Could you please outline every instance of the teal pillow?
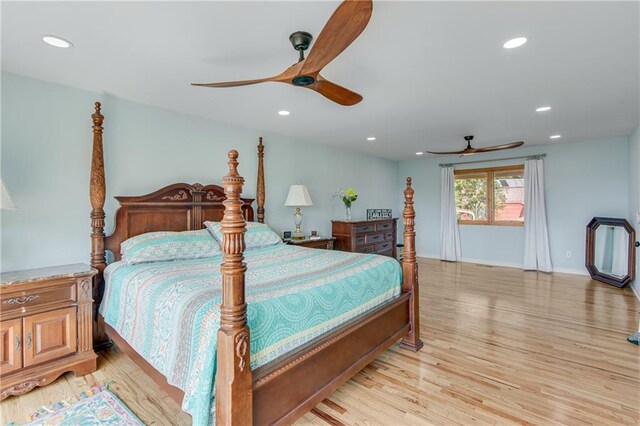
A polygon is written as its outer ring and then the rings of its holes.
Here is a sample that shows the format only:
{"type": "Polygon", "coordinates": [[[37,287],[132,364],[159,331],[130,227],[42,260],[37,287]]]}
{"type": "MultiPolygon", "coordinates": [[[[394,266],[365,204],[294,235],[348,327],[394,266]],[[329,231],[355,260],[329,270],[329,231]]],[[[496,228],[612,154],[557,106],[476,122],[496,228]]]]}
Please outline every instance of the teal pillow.
{"type": "MultiPolygon", "coordinates": [[[[272,230],[265,224],[256,222],[255,222],[247,222],[246,225],[247,228],[244,236],[245,242],[245,250],[249,250],[278,244],[282,243],[282,239],[272,230]]],[[[203,223],[215,240],[221,245],[223,236],[221,228],[220,222],[212,222],[208,221],[203,223]]]]}
{"type": "Polygon", "coordinates": [[[121,244],[121,259],[123,263],[130,265],[139,263],[191,259],[211,257],[222,254],[220,246],[206,229],[194,231],[173,232],[167,231],[145,233],[128,239],[121,244]]]}

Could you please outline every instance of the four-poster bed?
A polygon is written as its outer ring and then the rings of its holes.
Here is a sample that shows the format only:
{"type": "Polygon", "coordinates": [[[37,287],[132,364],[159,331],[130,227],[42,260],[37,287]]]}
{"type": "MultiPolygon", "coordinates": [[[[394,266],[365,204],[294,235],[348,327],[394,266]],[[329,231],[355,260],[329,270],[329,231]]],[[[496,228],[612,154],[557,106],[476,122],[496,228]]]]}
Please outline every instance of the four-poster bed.
{"type": "MultiPolygon", "coordinates": [[[[396,295],[255,369],[251,367],[251,331],[248,325],[245,283],[247,267],[244,260],[253,256],[245,251],[246,223],[254,220],[253,199],[241,198],[244,181],[238,171],[238,151],[229,151],[228,173],[222,180],[222,185],[173,184],[147,195],[136,197],[116,197],[120,205],[115,217],[114,233],[107,237],[104,233],[104,216],[105,184],[102,142],[103,118],[97,102],[93,120],[93,153],[90,184],[92,229],[91,265],[99,271],[94,281],[94,296],[97,311],[104,287],[104,271],[107,266],[105,250],[111,250],[116,261],[120,259],[120,244],[127,239],[147,232],[196,230],[204,228],[203,221],[220,221],[222,242],[220,325],[217,336],[217,365],[215,380],[215,419],[218,424],[255,424],[290,423],[327,396],[368,364],[380,353],[401,339],[401,347],[416,351],[423,347],[419,334],[418,275],[415,251],[413,192],[411,178],[407,178],[403,216],[405,249],[402,263],[401,286],[396,295]]],[[[180,404],[185,394],[180,388],[173,386],[111,326],[96,312],[96,340],[103,338],[105,333],[170,395],[180,404]]],[[[260,137],[258,148],[257,205],[257,223],[265,223],[264,146],[260,137]]],[[[374,260],[383,257],[348,254],[374,260]]],[[[396,262],[386,257],[386,262],[396,262]]]]}

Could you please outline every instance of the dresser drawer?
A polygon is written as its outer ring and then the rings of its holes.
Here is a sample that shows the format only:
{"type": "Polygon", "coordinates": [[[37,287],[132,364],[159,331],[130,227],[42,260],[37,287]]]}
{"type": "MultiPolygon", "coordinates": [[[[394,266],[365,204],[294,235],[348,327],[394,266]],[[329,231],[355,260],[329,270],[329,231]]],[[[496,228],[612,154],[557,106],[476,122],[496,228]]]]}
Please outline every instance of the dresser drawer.
{"type": "Polygon", "coordinates": [[[358,234],[362,234],[375,231],[375,224],[369,224],[365,225],[359,225],[355,227],[355,233],[358,234]]]}
{"type": "Polygon", "coordinates": [[[385,241],[393,241],[393,233],[391,232],[387,232],[383,235],[385,235],[385,241]]]}
{"type": "Polygon", "coordinates": [[[376,231],[391,230],[392,228],[392,222],[384,222],[376,224],[376,231]]]}
{"type": "Polygon", "coordinates": [[[375,251],[378,252],[390,250],[392,249],[392,243],[390,242],[382,242],[384,243],[379,243],[375,245],[375,251]]]}
{"type": "Polygon", "coordinates": [[[372,234],[365,236],[365,241],[367,244],[372,243],[381,242],[385,240],[385,235],[382,233],[378,233],[376,234],[372,234]]]}
{"type": "Polygon", "coordinates": [[[356,237],[355,242],[356,246],[358,246],[366,244],[366,237],[364,236],[359,236],[361,237],[356,237]]]}
{"type": "Polygon", "coordinates": [[[372,245],[367,245],[359,247],[357,247],[357,252],[362,253],[368,254],[377,252],[376,251],[375,249],[375,245],[371,244],[372,245]]]}
{"type": "Polygon", "coordinates": [[[76,301],[76,280],[50,287],[44,287],[27,291],[17,292],[0,295],[0,307],[4,313],[29,308],[44,307],[50,305],[68,304],[76,301]]]}

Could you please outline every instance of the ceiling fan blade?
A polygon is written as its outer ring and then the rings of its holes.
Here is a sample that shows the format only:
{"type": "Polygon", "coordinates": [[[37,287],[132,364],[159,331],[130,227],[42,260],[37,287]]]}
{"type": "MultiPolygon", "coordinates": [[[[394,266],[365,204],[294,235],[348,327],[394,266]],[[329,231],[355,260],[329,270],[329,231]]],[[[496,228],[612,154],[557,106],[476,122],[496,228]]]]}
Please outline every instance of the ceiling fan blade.
{"type": "Polygon", "coordinates": [[[476,148],[475,151],[476,153],[487,152],[503,150],[515,148],[523,145],[524,143],[523,141],[520,141],[516,142],[493,146],[482,148],[476,148]]]}
{"type": "Polygon", "coordinates": [[[370,19],[373,7],[372,0],[345,0],[335,11],[317,38],[301,69],[301,75],[312,74],[318,72],[347,48],[363,31],[366,27],[370,19]]]}
{"type": "Polygon", "coordinates": [[[463,150],[461,151],[440,152],[436,152],[428,151],[426,152],[430,154],[443,155],[448,155],[461,154],[465,154],[466,150],[463,150]]]}
{"type": "Polygon", "coordinates": [[[363,97],[360,95],[343,87],[329,81],[323,78],[319,74],[317,81],[314,85],[308,86],[311,90],[314,90],[329,99],[343,106],[352,106],[362,101],[363,97]]]}
{"type": "Polygon", "coordinates": [[[233,87],[251,85],[266,82],[272,81],[276,81],[276,77],[265,78],[252,80],[234,81],[229,82],[207,83],[191,83],[192,86],[209,87],[219,88],[220,87],[233,87]]]}

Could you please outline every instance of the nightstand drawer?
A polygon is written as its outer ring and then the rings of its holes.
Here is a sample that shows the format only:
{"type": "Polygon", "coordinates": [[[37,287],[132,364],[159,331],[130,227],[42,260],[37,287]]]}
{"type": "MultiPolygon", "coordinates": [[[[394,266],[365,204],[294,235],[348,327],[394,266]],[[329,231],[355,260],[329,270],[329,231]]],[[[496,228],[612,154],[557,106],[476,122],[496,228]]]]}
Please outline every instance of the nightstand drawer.
{"type": "Polygon", "coordinates": [[[373,224],[369,224],[365,225],[355,226],[355,233],[358,234],[362,234],[375,231],[375,225],[373,224]]]}
{"type": "Polygon", "coordinates": [[[41,307],[49,305],[54,305],[74,303],[76,300],[76,280],[54,286],[13,293],[5,292],[0,296],[0,307],[4,313],[7,313],[25,308],[30,308],[41,307]]]}

